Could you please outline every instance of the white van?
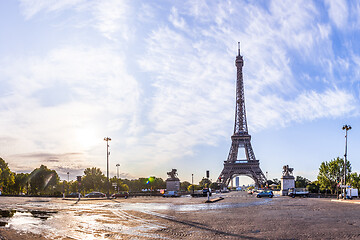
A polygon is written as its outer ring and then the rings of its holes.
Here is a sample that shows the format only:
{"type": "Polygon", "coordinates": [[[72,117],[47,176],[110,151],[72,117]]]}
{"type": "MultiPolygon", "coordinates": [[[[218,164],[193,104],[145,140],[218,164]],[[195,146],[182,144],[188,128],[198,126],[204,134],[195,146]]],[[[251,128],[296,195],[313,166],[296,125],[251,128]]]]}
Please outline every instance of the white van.
{"type": "Polygon", "coordinates": [[[350,188],[346,188],[346,198],[352,199],[354,197],[358,197],[358,189],[350,188]]]}

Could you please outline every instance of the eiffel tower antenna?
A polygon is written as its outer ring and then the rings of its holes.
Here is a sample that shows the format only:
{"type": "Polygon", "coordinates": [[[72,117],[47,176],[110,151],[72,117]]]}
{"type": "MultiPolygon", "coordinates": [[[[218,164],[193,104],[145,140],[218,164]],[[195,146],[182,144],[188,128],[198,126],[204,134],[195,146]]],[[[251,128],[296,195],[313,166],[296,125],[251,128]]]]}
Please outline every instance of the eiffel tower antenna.
{"type": "Polygon", "coordinates": [[[233,135],[231,136],[232,142],[227,160],[224,163],[224,167],[218,179],[218,183],[220,183],[222,188],[226,188],[233,177],[240,175],[244,175],[253,179],[257,188],[265,184],[267,180],[259,165],[259,160],[257,160],[251,145],[251,135],[248,134],[245,105],[245,100],[243,78],[242,70],[244,63],[243,58],[240,54],[240,42],[238,42],[238,56],[236,56],[235,64],[237,69],[236,92],[235,122],[233,135]],[[245,152],[246,159],[238,159],[238,154],[239,148],[244,150],[245,152]]]}

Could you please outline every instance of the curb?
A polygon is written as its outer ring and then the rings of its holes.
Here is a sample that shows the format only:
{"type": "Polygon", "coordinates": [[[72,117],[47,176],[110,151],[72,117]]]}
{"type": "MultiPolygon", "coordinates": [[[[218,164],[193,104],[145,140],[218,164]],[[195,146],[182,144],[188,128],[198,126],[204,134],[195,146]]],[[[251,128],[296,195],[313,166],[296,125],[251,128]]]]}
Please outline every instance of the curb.
{"type": "Polygon", "coordinates": [[[349,203],[356,204],[360,204],[360,201],[358,200],[346,200],[338,199],[340,200],[336,199],[331,199],[332,202],[336,202],[349,203]]]}
{"type": "Polygon", "coordinates": [[[220,198],[217,198],[205,201],[205,203],[212,203],[220,201],[224,199],[223,197],[218,197],[220,198]]]}

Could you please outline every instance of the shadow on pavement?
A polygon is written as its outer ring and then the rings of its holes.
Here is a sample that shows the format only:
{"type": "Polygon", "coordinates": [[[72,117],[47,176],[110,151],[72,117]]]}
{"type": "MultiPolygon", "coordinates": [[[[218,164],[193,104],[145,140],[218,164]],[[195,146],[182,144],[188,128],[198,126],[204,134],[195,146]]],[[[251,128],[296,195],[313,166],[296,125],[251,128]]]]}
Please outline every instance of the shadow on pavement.
{"type": "MultiPolygon", "coordinates": [[[[170,221],[181,224],[196,228],[203,230],[209,231],[218,235],[222,235],[227,236],[234,237],[242,239],[247,239],[260,240],[263,238],[258,238],[246,236],[238,234],[226,232],[214,229],[207,227],[200,223],[188,221],[182,221],[174,219],[158,216],[159,217],[167,220],[170,221]]],[[[261,231],[257,230],[255,231],[250,232],[252,233],[257,233],[261,231]]]]}

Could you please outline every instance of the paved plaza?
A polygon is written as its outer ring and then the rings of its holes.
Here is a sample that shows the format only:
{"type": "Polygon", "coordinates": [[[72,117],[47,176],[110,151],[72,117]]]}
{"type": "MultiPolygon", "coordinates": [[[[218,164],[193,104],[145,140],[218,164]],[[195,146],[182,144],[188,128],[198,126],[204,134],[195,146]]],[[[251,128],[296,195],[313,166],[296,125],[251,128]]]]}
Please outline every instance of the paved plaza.
{"type": "Polygon", "coordinates": [[[230,192],[222,195],[225,199],[215,203],[205,204],[205,198],[182,197],[178,198],[142,197],[125,199],[107,200],[94,200],[84,199],[77,203],[75,199],[67,200],[48,198],[0,197],[0,208],[3,216],[0,220],[0,239],[149,239],[360,239],[360,204],[353,204],[358,200],[340,201],[333,201],[329,199],[309,198],[294,198],[276,196],[272,198],[257,198],[244,192],[230,192]]]}

